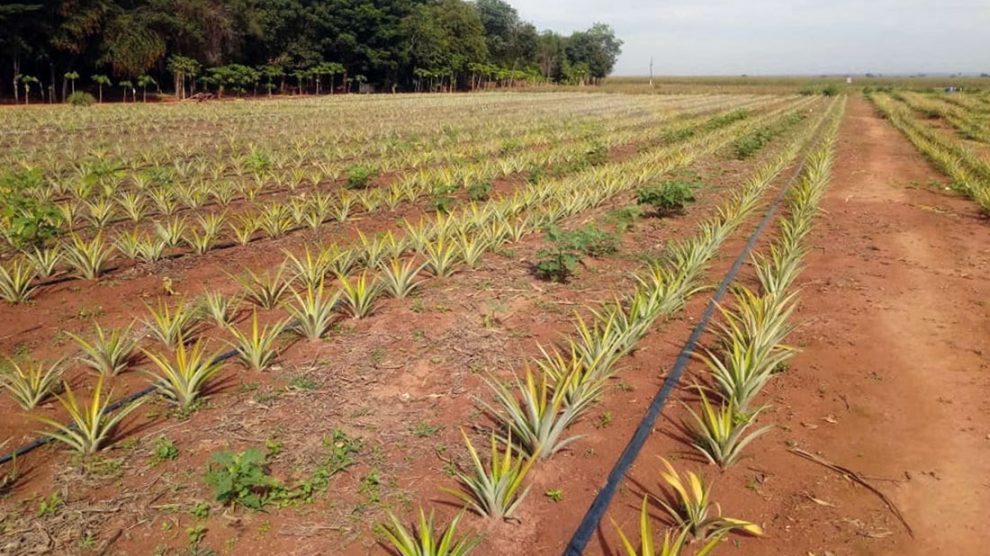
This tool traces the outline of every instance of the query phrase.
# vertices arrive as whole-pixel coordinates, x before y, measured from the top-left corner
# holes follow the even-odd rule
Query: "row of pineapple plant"
[[[89,193],[100,192],[106,196],[112,194],[107,188],[116,187],[123,178],[121,165],[106,158],[99,158],[90,163],[79,165],[70,176],[77,178],[67,182],[54,180],[49,176],[48,180],[56,191],[72,191],[80,187],[79,199],[89,199]],[[150,180],[160,180],[167,177],[171,180],[186,183],[206,178],[216,180],[229,174],[221,161],[212,159],[202,159],[197,162],[189,161],[163,166],[152,166],[147,174],[131,174],[127,181],[139,188]],[[401,144],[420,157],[425,153],[435,153],[440,157],[449,157],[451,152],[470,152],[471,143],[457,133],[456,143],[436,142]],[[300,169],[315,165],[320,169],[329,169],[328,162],[336,159],[331,153],[314,153],[313,160],[309,162],[297,158],[279,163],[279,167],[290,167],[291,175],[284,176],[283,182],[305,181],[305,171]],[[272,155],[250,143],[248,153],[243,156],[245,160],[254,162],[237,164],[248,168],[243,172],[239,170],[234,174],[254,178],[277,164],[271,160]],[[557,142],[564,139],[575,130],[585,127],[579,122],[567,122],[563,129],[542,137]],[[502,133],[513,140],[514,148],[519,148],[520,129],[509,126]],[[685,106],[683,110],[690,112],[693,106],[702,107],[727,102],[710,100]],[[374,159],[388,168],[390,158],[383,153],[375,153]],[[505,147],[505,143],[497,138],[489,140],[489,149]],[[601,123],[608,129],[614,129],[605,114]],[[338,177],[341,169],[332,170],[332,177]],[[632,119],[624,127],[634,127],[636,120]],[[358,162],[352,157],[343,157],[350,163]],[[649,116],[635,115],[641,121]],[[620,123],[629,119],[619,118]],[[394,143],[386,140],[385,145]],[[233,161],[241,160],[234,156]]]
[[[257,216],[243,214],[230,223],[222,212],[198,217],[198,227],[190,228],[182,217],[174,217],[163,222],[154,222],[154,233],[143,233],[138,230],[120,233],[113,243],[117,251],[129,259],[147,262],[159,260],[177,249],[188,249],[191,253],[201,254],[222,244],[221,231],[226,226],[236,242],[243,245],[253,240],[260,231],[264,237],[277,238],[303,226],[315,229],[332,218],[342,222],[349,218],[358,198],[364,210],[378,209],[376,198],[387,196],[385,204],[392,206],[403,199],[414,199],[422,195],[428,183],[435,182],[439,176],[427,175],[415,180],[402,181],[384,190],[336,196],[317,194],[309,198],[294,199],[289,205],[265,205]],[[13,303],[27,300],[34,289],[30,282],[35,279],[43,280],[53,275],[61,258],[70,268],[72,275],[85,279],[99,278],[110,262],[114,251],[97,235],[87,241],[74,234],[63,248],[36,249],[26,254],[25,261],[15,262],[0,271],[0,296]],[[466,183],[484,178],[462,171],[460,178]],[[516,171],[520,166],[505,166],[506,160],[487,165]]]
[[[158,382],[163,391],[185,406],[195,400],[196,393],[216,371],[209,363],[216,359],[203,356],[198,344],[193,349],[193,365],[185,365],[191,359],[184,354],[186,340],[196,336],[197,319],[194,311],[182,305],[172,309],[165,305],[150,311],[152,318],[148,320],[148,329],[164,344],[175,350],[174,358],[178,366],[206,379],[182,381],[183,373],[172,373],[179,378],[165,379]],[[304,294],[292,291],[297,303],[294,311],[296,326],[309,338],[318,338],[330,327],[328,314],[335,307],[338,295],[342,295],[353,317],[366,316],[378,290],[374,281],[370,288],[364,276],[351,284],[344,271],[340,276],[342,288],[340,294],[327,295],[321,278],[309,280]],[[99,328],[93,341],[78,340],[95,368],[101,369],[101,375],[112,375],[125,368],[133,352],[127,333],[119,331],[107,332]],[[418,226],[409,225],[410,237],[421,239],[421,248],[432,257],[427,263],[435,274],[442,275],[450,270],[454,250],[442,248],[444,230],[454,230],[455,217],[451,216],[428,225],[422,221]],[[271,361],[273,331],[282,329],[282,323],[260,331],[254,316],[251,333],[234,333],[239,356],[250,366],[257,368]],[[414,278],[420,268],[392,260],[389,266],[382,265],[385,286],[398,298],[415,286]],[[289,286],[278,281],[253,277],[253,284],[246,283],[247,297],[262,307],[276,306]],[[226,325],[234,309],[220,296],[207,296],[206,306],[217,321]],[[587,199],[545,212],[550,217],[563,217],[569,211],[578,212],[606,197],[600,195],[598,200]],[[527,204],[526,195],[517,195],[509,203],[491,204],[490,214],[498,214],[499,208],[512,212]],[[29,379],[32,384],[53,385],[56,366],[46,367],[45,380]],[[467,214],[476,227],[485,219],[486,212],[476,207]],[[307,264],[296,258],[297,278],[314,277],[320,275],[306,272]],[[148,353],[149,357],[167,374],[166,358]],[[70,411],[78,405],[74,399],[65,398],[64,404]],[[175,383],[185,384],[185,393],[176,393]],[[514,237],[511,226],[500,237]],[[542,197],[538,191],[530,191],[531,200]],[[461,256],[474,250],[470,247],[462,250]],[[93,402],[92,407],[100,407],[101,398]],[[42,376],[40,365],[33,376]]]
[[[195,180],[178,186],[144,184],[139,188],[123,191],[113,188],[94,196],[72,194],[70,199],[56,204],[65,229],[80,232],[88,228],[102,231],[117,222],[131,222],[136,224],[152,216],[172,217],[183,211],[196,211],[210,207],[227,208],[236,201],[246,201],[252,205],[260,203],[262,194],[298,192],[297,181],[289,181],[287,186],[271,189],[268,183],[285,184],[285,180],[269,175],[258,175],[248,180],[236,181],[223,178]],[[582,138],[570,137],[568,141],[554,145],[550,150],[529,150],[524,148],[495,160],[485,158],[476,162],[452,160],[439,167],[424,168],[414,165],[403,166],[410,172],[400,176],[396,187],[342,193],[334,196],[348,197],[348,203],[367,207],[368,211],[385,204],[394,209],[400,202],[438,190],[455,189],[459,186],[489,180],[526,169],[537,170],[554,163],[570,161],[584,153],[590,147],[586,144],[567,144]],[[318,172],[307,178],[304,174],[299,180],[311,179],[314,186],[326,180],[338,179],[343,170],[337,169],[330,175]],[[363,181],[379,170],[387,170],[384,160],[378,160],[373,168],[361,169],[365,174],[347,178]],[[311,193],[327,195],[324,191],[317,189]],[[55,189],[44,189],[48,195],[53,195]],[[472,154],[464,157],[473,159],[478,158]],[[533,146],[522,142],[522,147]]]
[[[34,141],[35,127],[12,124],[7,129],[25,128],[11,134],[14,141],[23,136],[30,143],[14,145],[15,149],[32,155],[29,160],[45,155],[40,162],[49,178],[72,176],[78,170],[90,174],[78,160],[122,160],[135,171],[139,166],[175,168],[177,180],[192,179],[205,160],[227,160],[229,165],[223,173],[253,173],[257,168],[256,149],[275,159],[269,164],[286,168],[323,161],[385,156],[416,144],[454,146],[459,143],[481,141],[512,129],[523,130],[550,124],[549,130],[560,130],[575,122],[600,120],[617,115],[633,115],[644,110],[684,107],[711,101],[709,96],[628,99],[590,95],[563,104],[530,97],[522,111],[508,97],[500,97],[487,108],[489,118],[467,118],[464,113],[479,108],[476,100],[458,110],[439,104],[426,110],[416,110],[409,101],[395,102],[384,111],[355,114],[364,121],[350,127],[329,117],[338,125],[328,128],[309,113],[270,110],[260,106],[254,119],[211,118],[220,134],[177,135],[173,130],[159,134],[174,136],[167,147],[154,141],[108,142],[97,134],[106,135],[113,121],[93,129],[94,138],[77,133],[45,133],[46,142]],[[90,154],[78,152],[74,147],[87,148]],[[60,153],[61,157],[47,156],[47,152]],[[292,155],[287,157],[277,154],[284,151]],[[270,119],[290,119],[281,123]],[[199,111],[197,117],[210,116]],[[128,134],[141,132],[129,128]],[[159,131],[163,127],[151,123]]]
[[[194,163],[189,161],[148,168],[127,169],[106,160],[80,165],[70,175],[57,179],[49,178],[45,188],[36,193],[42,200],[71,199],[82,202],[97,197],[112,197],[125,192],[142,192],[161,182],[177,183],[178,195],[188,208],[198,208],[203,202],[225,202],[226,198],[210,199],[190,189],[190,184],[236,182],[245,182],[236,193],[228,193],[232,200],[249,199],[262,194],[280,193],[339,179],[345,176],[347,167],[371,165],[383,171],[394,171],[401,168],[413,169],[434,164],[464,162],[497,153],[505,147],[507,139],[512,139],[513,148],[576,140],[588,133],[586,124],[565,121],[552,123],[561,129],[547,129],[547,123],[535,129],[523,129],[503,123],[504,129],[500,133],[483,138],[483,143],[463,141],[451,146],[442,141],[423,143],[416,141],[401,141],[402,151],[388,154],[378,153],[366,157],[340,156],[326,152],[303,155],[281,155],[253,146],[248,154],[230,159],[205,158]],[[609,130],[641,125],[650,121],[652,114],[630,117],[614,117],[597,124]]]
[[[754,406],[754,399],[795,351],[784,343],[793,326],[790,322],[798,298],[793,286],[807,249],[805,243],[829,179],[838,127],[845,101],[838,101],[819,145],[809,156],[801,178],[788,194],[788,216],[778,219],[778,236],[765,255],[753,254],[753,266],[760,283],[759,294],[739,285],[734,292],[734,307],[721,309],[723,324],[717,327],[717,348],[703,356],[709,370],[711,387],[696,385],[701,405],[697,411],[687,406],[691,420],[686,427],[693,432],[693,445],[710,463],[724,468],[735,463],[749,444],[769,429],[770,425],[750,430],[764,406]],[[675,494],[676,507],[661,499],[655,500],[669,515],[674,526],[660,540],[654,535],[649,510],[649,497],[644,497],[639,520],[640,544],[634,544],[616,524],[625,554],[630,556],[675,555],[684,553],[692,537],[703,541],[695,554],[710,554],[730,531],[738,530],[761,536],[762,530],[758,525],[742,520],[722,517],[719,507],[710,503],[710,485],[699,475],[689,471],[682,478],[668,461],[662,460],[666,470],[661,477]]]
[[[254,186],[264,190],[267,180],[274,180],[282,189],[339,178],[347,165],[374,163],[387,172],[411,163],[418,166],[426,163],[469,159],[495,153],[509,138],[520,143],[558,141],[585,129],[584,122],[615,129],[649,121],[650,115],[631,113],[620,106],[606,106],[600,111],[567,117],[572,108],[563,108],[558,116],[535,121],[523,119],[517,113],[506,119],[495,119],[476,124],[484,133],[472,134],[470,121],[456,126],[456,141],[445,134],[417,134],[410,137],[392,137],[379,141],[356,142],[366,153],[345,150],[339,141],[329,141],[325,133],[313,139],[315,144],[300,143],[300,138],[264,146],[249,142],[239,152],[199,154],[192,158],[169,150],[175,159],[153,162],[129,158],[117,159],[99,151],[92,161],[77,163],[60,173],[44,172],[45,188],[36,193],[44,198],[70,195],[84,201],[97,194],[111,197],[122,183],[141,190],[151,181],[167,180],[178,183],[240,178],[263,182]],[[237,141],[237,135],[231,135],[229,141]]]
[[[791,316],[797,304],[797,294],[792,286],[801,269],[801,262],[806,252],[804,242],[817,212],[818,203],[828,182],[839,120],[844,105],[837,104],[835,115],[825,131],[820,146],[809,156],[800,181],[793,186],[788,197],[788,216],[779,221],[777,238],[764,255],[753,255],[753,267],[761,285],[757,293],[740,284],[733,292],[734,308],[722,308],[723,324],[718,328],[716,348],[706,352],[703,358],[711,374],[713,388],[697,387],[701,404],[699,412],[691,411],[696,448],[712,463],[725,468],[738,460],[744,447],[767,428],[746,434],[764,407],[754,405],[754,400],[762,389],[784,365],[794,352],[784,342],[792,329]]]
[[[868,96],[874,104],[896,128],[900,130],[910,141],[940,169],[954,181],[954,185],[960,189],[978,203],[985,213],[990,213],[990,163],[973,150],[963,144],[961,140],[955,139],[921,122],[907,106],[882,93],[875,93]]]
[[[36,187],[35,197],[44,202],[57,198],[61,219],[67,229],[79,231],[88,226],[101,229],[118,220],[136,222],[153,215],[171,216],[182,210],[195,210],[214,205],[224,207],[237,200],[256,201],[260,195],[296,191],[302,182],[314,187],[326,180],[337,180],[345,170],[321,160],[312,172],[301,164],[293,164],[290,176],[269,171],[256,171],[246,179],[238,181],[224,175],[223,169],[204,161],[198,177],[159,168],[146,177],[143,173],[129,178],[127,189],[121,189],[121,169],[108,162],[81,166],[78,180],[44,183]],[[402,188],[419,183],[437,183],[437,187],[449,188],[457,182],[473,183],[485,179],[491,179],[522,168],[538,168],[553,160],[566,160],[585,151],[581,148],[568,148],[567,143],[587,137],[590,132],[581,126],[571,126],[567,132],[548,138],[539,134],[539,141],[550,141],[555,144],[553,154],[541,156],[530,148],[535,145],[517,135],[509,146],[518,153],[515,159],[493,164],[482,155],[506,148],[506,141],[496,141],[487,153],[474,152],[468,144],[446,149],[441,146],[413,151],[414,157],[437,154],[447,159],[438,172],[414,173],[402,184]],[[661,124],[665,118],[650,114],[628,123],[607,122],[599,135],[609,144],[635,140],[642,123]],[[363,172],[383,171],[404,167],[413,170],[420,166],[412,161],[377,157],[373,167],[364,167],[354,161],[348,163]],[[378,195],[374,192],[364,192],[368,199],[356,199],[363,204],[380,204],[384,199],[392,206],[402,198],[400,190]],[[482,170],[463,171],[458,163],[478,160]],[[613,129],[629,129],[622,139],[609,139]],[[169,185],[175,180],[182,180],[181,185]],[[256,158],[267,160],[269,155],[260,155]],[[458,153],[452,159],[448,153]]]
[[[955,128],[962,137],[990,145],[990,118],[971,108],[965,108],[946,101],[946,97],[942,95],[926,95],[913,92],[905,91],[892,93],[892,96],[906,105],[930,118],[941,118]]]
[[[92,128],[67,130],[61,127],[81,114],[60,112],[50,113],[55,121],[45,122],[18,114],[6,115],[13,149],[36,156],[60,151],[62,158],[45,158],[46,175],[63,177],[72,172],[77,160],[89,160],[91,156],[133,161],[147,165],[170,165],[173,160],[183,165],[208,158],[229,160],[233,172],[241,168],[252,169],[256,166],[249,156],[253,147],[262,146],[267,151],[287,150],[300,155],[311,152],[313,161],[320,157],[349,158],[387,154],[403,147],[403,140],[421,140],[429,143],[443,141],[453,128],[462,140],[483,139],[504,130],[507,123],[530,127],[536,122],[564,122],[596,113],[629,113],[644,107],[672,104],[662,99],[639,99],[635,102],[590,95],[573,99],[568,103],[546,102],[545,98],[528,97],[523,111],[513,101],[525,98],[499,97],[486,104],[474,99],[455,108],[443,101],[424,104],[407,99],[387,105],[376,103],[356,103],[348,107],[337,104],[321,105],[329,114],[320,114],[320,109],[305,111],[285,110],[285,105],[253,106],[249,117],[242,118],[223,111],[205,113],[201,110],[184,111],[188,118],[178,116],[170,127],[161,125],[164,119],[149,119],[137,114],[138,121],[123,124],[103,113]],[[175,135],[184,125],[198,125],[206,120],[218,133]],[[122,133],[124,124],[133,142],[106,142],[108,133]],[[492,118],[464,117],[483,106]],[[155,135],[151,140],[141,141],[141,128],[148,128]],[[167,147],[153,140],[161,136],[173,136]],[[325,121],[333,121],[336,125],[327,128]],[[372,110],[368,104],[375,104],[382,108]]]
[[[775,176],[794,158],[809,135],[806,131],[772,162],[764,167],[711,219],[700,224],[698,237],[670,247],[670,258],[636,277],[638,286],[629,299],[593,311],[591,325],[578,315],[576,337],[565,342],[561,349],[540,347],[543,356],[526,367],[524,383],[517,380],[514,389],[494,379],[487,380],[494,393],[495,405],[479,400],[484,411],[495,419],[501,432],[491,434],[491,455],[486,464],[466,435],[465,441],[472,464],[471,470],[457,472],[461,489],[449,490],[472,512],[492,518],[510,518],[528,492],[524,477],[538,461],[548,458],[577,439],[566,432],[599,397],[618,360],[632,349],[659,317],[671,315],[681,308],[688,297],[700,289],[700,276],[724,239],[751,213]],[[688,487],[700,484],[700,479],[691,472],[682,479],[669,465],[663,480],[681,494],[679,507],[665,506],[671,515],[682,527],[674,545],[683,546],[689,534],[705,537],[712,548],[729,530],[740,529],[759,534],[757,525],[710,514],[707,486],[701,493]],[[420,520],[418,540],[393,515],[391,524],[384,527],[385,537],[400,553],[430,553],[421,541],[433,534],[432,520]],[[452,540],[460,515],[440,533]],[[474,546],[475,539],[461,539],[464,554]],[[415,552],[416,546],[426,552]]]
[[[172,356],[148,352],[147,357],[158,368],[155,386],[179,407],[189,407],[219,370],[215,356],[208,356],[199,342],[188,348],[188,338],[197,336],[186,316],[192,312],[179,307],[171,310],[164,306],[151,311],[148,327],[161,343],[166,344],[172,351]],[[105,439],[107,432],[121,417],[111,417],[106,408],[109,397],[102,394],[102,378],[100,378],[91,403],[86,410],[82,410],[70,389],[60,398],[71,416],[74,426],[59,428],[56,423],[50,423],[56,430],[52,436],[66,442],[81,451],[96,450]],[[272,331],[282,328],[281,322],[259,330],[256,317],[252,317],[252,330],[235,335],[238,356],[250,367],[262,367],[271,360],[263,355],[271,351],[267,339],[273,336]],[[292,291],[298,312],[295,319],[297,323],[307,322],[306,316],[311,316],[310,322],[321,323],[320,316],[335,304],[320,285],[311,285],[304,291]],[[560,206],[546,210],[549,216],[563,217],[570,211],[584,210],[589,205],[573,204],[572,200],[567,206]],[[96,338],[90,344],[119,344],[121,335],[99,331]],[[211,315],[230,315],[230,308],[221,300],[214,299]],[[673,165],[687,163],[689,153],[680,149],[670,151],[676,157]],[[353,299],[368,299],[367,295],[352,292],[367,291],[369,287],[356,283],[351,286]],[[700,141],[696,144],[711,150],[728,140],[722,134],[714,133],[721,138],[721,143]],[[438,221],[431,226],[430,235],[438,234],[437,230],[452,225]],[[80,430],[88,432],[83,438],[67,433]],[[125,406],[116,416],[131,411],[131,406]],[[428,239],[423,247],[428,250],[432,244]],[[622,189],[617,188],[608,193],[606,197]],[[421,227],[418,233],[422,235],[427,228]],[[361,307],[362,303],[354,303],[354,307]],[[120,358],[106,357],[107,361]],[[348,280],[342,275],[341,281]]]
[[[985,117],[990,116],[990,99],[985,92],[972,91],[961,94],[955,93],[948,93],[933,95],[945,102],[959,107],[964,109],[971,113]]]

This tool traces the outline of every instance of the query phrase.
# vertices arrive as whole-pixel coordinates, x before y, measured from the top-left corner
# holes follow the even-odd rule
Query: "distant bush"
[[[592,225],[589,225],[579,229],[565,232],[558,229],[550,230],[552,239],[568,248],[583,254],[598,257],[618,252],[618,239],[615,235],[599,229]]]
[[[762,148],[762,147],[770,138],[769,134],[764,132],[764,130],[758,130],[758,131],[739,138],[733,144],[733,148],[736,158],[742,160],[750,157]]]
[[[807,85],[798,91],[798,93],[805,96],[822,95],[829,97],[838,95],[842,92],[842,88],[837,83],[830,83],[823,86],[813,85]]]
[[[742,109],[738,109],[723,115],[717,116],[711,119],[705,124],[705,128],[710,131],[713,131],[727,126],[740,120],[747,118],[750,114],[748,110]]]
[[[456,199],[445,195],[436,195],[431,198],[430,204],[432,209],[436,212],[442,214],[450,214],[453,210],[456,203]]]
[[[527,174],[527,183],[532,184],[538,183],[545,178],[546,174],[545,170],[541,167],[537,167],[529,170]]]
[[[517,139],[506,139],[502,144],[500,150],[500,154],[505,155],[519,150],[523,147],[523,143]]]
[[[889,85],[875,86],[867,86],[862,89],[865,94],[871,94],[875,92],[882,93],[893,93],[895,90],[893,86]]]
[[[466,189],[468,198],[472,201],[484,201],[488,199],[493,187],[491,182],[484,181],[486,182],[478,182],[468,185]]]
[[[641,187],[636,193],[638,203],[651,205],[660,217],[683,212],[687,204],[695,201],[694,191],[698,188],[697,184],[681,181],[666,181],[658,185]]]
[[[96,103],[96,98],[89,93],[81,91],[77,91],[70,94],[65,100],[65,102],[73,106],[89,106]]]
[[[43,185],[43,177],[40,170],[27,170],[19,172],[13,172],[0,175],[0,233],[14,246],[20,248],[40,245],[54,238],[58,233],[61,218],[57,208],[51,203],[37,200],[30,192]]]
[[[347,172],[347,182],[346,187],[350,189],[362,189],[366,188],[377,174],[377,169],[368,165],[354,165]]]
[[[537,276],[543,279],[559,282],[564,282],[571,276],[584,255],[601,256],[613,253],[618,250],[618,238],[613,234],[601,230],[590,225],[583,228],[571,231],[564,231],[556,226],[550,226],[546,232],[546,237],[551,243],[550,247],[540,250],[537,254],[537,261],[534,269]]]
[[[800,112],[796,112],[789,115],[781,121],[761,128],[754,131],[735,140],[732,145],[733,150],[737,159],[742,160],[748,158],[760,150],[764,146],[777,136],[804,119],[805,115]]]
[[[666,132],[662,137],[662,142],[667,143],[673,143],[683,141],[690,138],[696,134],[696,128],[692,127],[685,127]]]
[[[585,157],[586,163],[591,166],[597,166],[607,162],[608,152],[608,148],[603,144],[595,142],[586,152]]]
[[[540,250],[537,254],[537,261],[534,268],[535,274],[541,279],[563,283],[572,275],[581,258],[573,252],[563,249],[561,246],[556,245]]]
[[[830,83],[821,89],[821,94],[825,96],[830,97],[835,96],[841,93],[841,89],[838,85],[834,83]]]
[[[226,505],[240,505],[253,510],[261,510],[270,499],[274,491],[284,489],[280,483],[271,476],[266,466],[266,459],[260,450],[252,448],[240,453],[225,451],[215,453],[208,467],[205,479],[207,484],[213,488],[215,499]]]
[[[608,218],[615,226],[617,231],[621,233],[627,231],[633,224],[636,220],[642,216],[643,212],[639,205],[631,205],[613,210],[608,214]]]

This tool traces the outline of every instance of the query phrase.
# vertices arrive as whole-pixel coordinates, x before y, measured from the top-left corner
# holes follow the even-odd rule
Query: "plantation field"
[[[990,86],[990,77],[949,75],[909,76],[873,76],[851,75],[852,83],[847,85],[845,75],[794,76],[743,75],[739,76],[656,76],[652,88],[648,77],[612,76],[605,81],[603,88],[608,91],[641,94],[696,94],[700,93],[715,94],[733,93],[742,94],[796,94],[829,86],[844,92],[859,92],[865,89],[888,89],[930,91],[953,87],[975,92],[984,91]]]
[[[770,554],[975,554],[990,537],[982,523],[990,509],[990,465],[986,368],[990,183],[990,105],[985,94],[945,94],[887,88],[863,94],[718,93],[646,95],[558,92],[326,97],[222,102],[100,105],[87,108],[32,106],[0,110],[0,193],[3,197],[0,255],[0,416],[0,554],[418,554],[413,532],[450,533],[456,554],[561,554],[597,496],[610,495],[581,545],[587,554],[636,554],[644,537],[662,544],[665,530],[681,553]],[[642,433],[625,474],[606,479],[639,426]],[[641,421],[662,387],[671,394],[654,421]]]

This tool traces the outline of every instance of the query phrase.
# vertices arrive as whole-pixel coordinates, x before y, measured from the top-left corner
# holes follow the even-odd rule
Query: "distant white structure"
[[[851,76],[847,76],[846,79],[846,84],[852,84],[853,81]]]

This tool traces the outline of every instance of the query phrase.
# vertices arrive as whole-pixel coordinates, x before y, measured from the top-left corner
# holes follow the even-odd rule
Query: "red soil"
[[[972,201],[916,186],[946,180],[863,99],[851,98],[840,135],[833,177],[799,282],[802,292],[797,318],[803,323],[791,340],[802,351],[764,393],[771,406],[763,420],[777,423],[775,429],[751,445],[751,457],[721,475],[708,466],[702,470],[715,481],[714,495],[728,515],[753,520],[766,526],[767,539],[741,541],[739,551],[726,543],[718,553],[761,554],[982,554],[990,539],[985,521],[990,509],[990,433],[985,416],[990,408],[986,355],[990,349],[988,321],[990,230]],[[632,477],[656,494],[659,466],[652,456],[684,452],[683,445],[658,434],[645,450]],[[878,495],[844,475],[791,453],[792,445],[856,472],[890,499],[914,531],[913,538]],[[626,531],[635,531],[634,496],[627,496],[612,507]],[[674,409],[665,428],[671,435],[684,412]],[[600,544],[588,553],[610,552]],[[614,537],[607,532],[608,547],[614,547]]]
[[[659,454],[715,480],[713,495],[728,515],[757,521],[767,528],[766,539],[735,538],[719,547],[719,554],[980,554],[990,535],[983,523],[990,510],[990,431],[986,423],[988,315],[990,232],[971,201],[915,186],[942,177],[862,99],[850,99],[840,136],[834,172],[801,277],[800,327],[791,339],[802,350],[762,396],[772,406],[761,419],[778,426],[749,447],[750,457],[724,473],[700,464],[677,430],[685,411],[672,402],[586,553],[613,554],[618,547],[611,517],[629,534],[634,533],[642,493],[659,493]],[[413,516],[409,502],[433,505],[445,518],[455,513],[440,488],[456,484],[444,472],[448,459],[465,462],[458,427],[485,424],[473,397],[484,393],[481,371],[505,377],[535,351],[536,342],[548,343],[571,331],[572,310],[619,293],[638,263],[630,257],[589,262],[570,286],[535,282],[526,266],[543,242],[534,236],[501,255],[488,255],[481,270],[427,283],[417,300],[385,300],[371,319],[343,322],[325,343],[298,343],[266,374],[233,369],[231,386],[187,422],[146,413],[129,421],[122,436],[139,439],[137,446],[116,445],[107,456],[124,459],[124,471],[114,480],[87,479],[66,465],[66,454],[46,447],[20,462],[27,474],[0,507],[4,536],[30,538],[36,545],[18,547],[18,552],[51,550],[56,545],[14,517],[35,514],[40,498],[57,489],[70,504],[47,527],[65,528],[61,553],[151,554],[158,546],[184,547],[192,503],[212,497],[202,482],[202,468],[215,450],[263,447],[272,436],[285,443],[272,471],[287,482],[306,476],[324,454],[320,439],[338,426],[365,440],[359,465],[332,480],[330,490],[311,504],[262,514],[214,507],[203,544],[223,553],[381,554],[369,527],[384,518],[359,487],[377,470],[383,504],[405,518]],[[559,554],[637,423],[706,300],[698,294],[681,317],[659,326],[622,365],[615,387],[573,432],[586,435],[569,450],[538,466],[518,523],[493,524],[469,515],[461,527],[486,535],[479,554]],[[159,276],[129,270],[99,286],[78,282],[41,295],[32,313],[4,308],[0,347],[7,352],[23,340],[36,355],[55,355],[72,347],[49,342],[59,329],[90,330],[88,319],[65,317],[81,308],[104,308],[101,324],[122,325],[159,293]],[[623,254],[655,251],[664,241],[693,233],[694,224],[756,165],[711,157],[692,168],[714,186],[683,219],[639,221],[623,240]],[[278,248],[299,245],[299,236],[270,243],[267,249],[239,248],[159,265],[186,295],[213,288],[231,291],[230,269],[281,262]],[[892,499],[916,533],[912,539],[875,494],[832,471],[789,452],[792,444],[856,471]],[[146,463],[152,440],[163,432],[177,442],[181,458],[154,468]],[[740,248],[746,226],[724,248],[710,275],[717,280]],[[32,428],[19,417],[5,416],[0,430],[19,433],[11,444],[21,442]],[[93,550],[77,546],[88,531],[99,539]],[[315,382],[313,390],[288,386],[301,376]],[[423,423],[441,428],[425,437],[411,431]],[[121,383],[131,391],[143,378],[131,373]],[[543,496],[550,488],[564,492],[560,503]],[[626,198],[587,216],[597,219]],[[485,435],[471,434],[479,448]]]
[[[757,456],[745,466],[759,469],[765,480],[756,490],[762,496],[756,512],[740,504],[732,506],[748,517],[760,516],[770,530],[767,542],[747,543],[746,553],[883,554],[981,554],[990,540],[986,519],[990,514],[990,431],[987,422],[990,387],[986,354],[990,352],[990,283],[985,278],[990,267],[990,230],[973,202],[911,185],[944,180],[903,137],[861,99],[851,99],[839,142],[833,180],[823,204],[824,214],[813,233],[814,249],[806,259],[799,318],[805,322],[794,340],[802,349],[789,370],[772,387],[773,419],[792,430],[779,429],[758,443]],[[875,494],[831,471],[787,452],[787,441],[862,474],[893,501],[914,531],[913,539]],[[810,497],[835,505],[828,506],[812,501]]]

